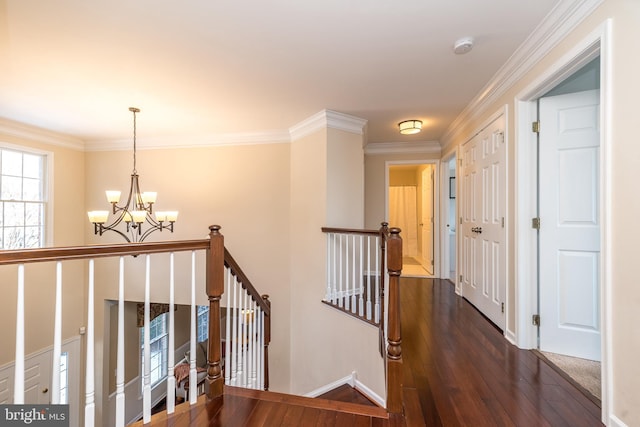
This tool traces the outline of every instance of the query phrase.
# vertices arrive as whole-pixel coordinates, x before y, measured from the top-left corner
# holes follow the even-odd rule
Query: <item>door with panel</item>
[[[594,360],[600,360],[600,186],[599,90],[590,91],[540,98],[539,103],[540,132],[539,137],[539,207],[540,225],[539,236],[540,350]]]
[[[504,115],[500,115],[463,146],[462,167],[462,220],[460,225],[462,230],[462,294],[486,316],[502,330],[505,326],[506,272],[506,231],[505,224],[506,202],[506,163],[505,122]]]

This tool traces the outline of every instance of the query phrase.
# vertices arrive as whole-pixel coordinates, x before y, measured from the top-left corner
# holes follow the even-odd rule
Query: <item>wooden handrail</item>
[[[360,229],[341,228],[325,227],[321,227],[321,231],[325,233],[336,233],[351,234],[368,235],[372,235],[376,236],[380,234],[380,230]]]
[[[98,258],[114,256],[137,255],[153,253],[173,252],[209,249],[210,239],[203,239],[201,240],[171,241],[159,242],[129,243],[106,245],[96,245],[52,248],[41,248],[21,250],[4,250],[0,251],[0,265],[57,261]]]
[[[238,264],[226,248],[224,250],[224,265],[229,268],[232,274],[237,277],[242,287],[250,294],[252,298],[260,307],[266,316],[270,316],[270,307],[263,298],[263,297],[256,289]]]

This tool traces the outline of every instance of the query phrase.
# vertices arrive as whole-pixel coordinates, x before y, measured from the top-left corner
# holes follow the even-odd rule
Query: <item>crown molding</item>
[[[327,128],[332,128],[360,135],[364,135],[367,120],[350,115],[330,110],[325,109],[289,128],[290,138],[292,142],[319,130]]]
[[[423,153],[432,154],[439,154],[441,151],[441,147],[439,141],[421,141],[417,142],[393,142],[371,143],[367,144],[364,149],[366,155],[404,154],[425,154]]]
[[[458,137],[463,123],[485,114],[487,108],[520,80],[552,49],[556,46],[579,24],[597,8],[605,0],[563,0],[556,5],[484,87],[471,101],[446,130],[441,140],[443,148],[448,148]]]
[[[157,149],[186,148],[193,148],[217,146],[232,146],[286,143],[290,143],[290,136],[288,131],[267,131],[263,132],[234,133],[211,135],[173,136],[140,138],[136,140],[137,148],[142,150]],[[132,139],[119,139],[117,140],[96,140],[86,141],[85,148],[86,151],[107,151],[132,150]]]
[[[34,142],[63,147],[81,151],[85,149],[85,144],[81,139],[33,126],[3,118],[0,118],[0,138],[6,136]]]

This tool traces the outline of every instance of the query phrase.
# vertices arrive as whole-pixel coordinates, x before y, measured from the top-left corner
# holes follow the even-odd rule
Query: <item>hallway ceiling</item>
[[[88,143],[129,139],[132,133],[130,106],[142,108],[138,118],[138,139],[158,138],[188,145],[193,138],[214,138],[236,134],[284,131],[325,108],[367,119],[369,142],[421,141],[438,140],[454,119],[491,78],[559,0],[454,0],[404,0],[397,2],[376,0],[272,1],[223,0],[178,2],[151,0],[91,2],[84,0],[0,0],[0,117],[78,137]],[[413,118],[424,120],[423,132],[416,135],[399,135],[397,122]],[[473,50],[465,55],[453,54],[453,42],[466,35],[476,38]]]

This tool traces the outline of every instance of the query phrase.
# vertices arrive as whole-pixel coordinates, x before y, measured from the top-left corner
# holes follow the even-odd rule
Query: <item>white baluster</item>
[[[58,261],[56,264],[56,284],[54,322],[54,338],[53,343],[52,366],[51,397],[51,404],[60,404],[60,376],[61,342],[62,312],[62,262]]]
[[[242,298],[241,323],[241,336],[240,340],[241,348],[241,355],[242,359],[241,370],[242,373],[241,378],[241,386],[246,388],[247,384],[247,372],[248,368],[247,357],[247,347],[246,343],[247,333],[246,312],[248,304],[247,303],[247,297],[246,290],[242,288],[244,292]]]
[[[343,280],[343,235],[340,235],[339,242],[339,295],[338,306],[343,308],[344,303]]]
[[[367,284],[367,290],[366,317],[368,320],[372,320],[372,299],[371,294],[372,296],[371,289],[371,236],[367,236],[367,280],[366,278]]]
[[[150,346],[150,257],[147,253],[145,256],[146,265],[145,274],[144,305],[144,334],[143,347],[144,359],[143,382],[143,423],[145,424],[150,422],[151,416],[151,382],[150,367],[151,363]]]
[[[86,343],[87,347],[86,354],[86,367],[85,390],[85,427],[93,427],[95,424],[95,389],[94,380],[95,370],[94,366],[95,362],[94,355],[94,270],[94,261],[92,258],[89,262],[89,273],[87,319],[87,326]]]
[[[363,282],[364,278],[363,252],[363,242],[364,236],[360,234],[359,239],[359,297],[360,295],[359,302],[359,315],[364,317],[364,286]]]
[[[232,318],[232,325],[233,329],[231,339],[232,343],[231,361],[232,359],[231,372],[231,385],[237,386],[238,382],[237,376],[238,366],[238,295],[238,285],[237,280],[235,276],[234,277],[233,304],[233,308],[230,314]]]
[[[352,235],[352,250],[351,248],[352,253],[352,297],[351,295],[352,301],[352,313],[357,313],[357,301],[356,274],[357,270],[356,261],[356,235]]]
[[[382,273],[380,270],[380,259],[381,255],[380,246],[380,238],[376,236],[375,243],[376,243],[375,248],[376,273],[375,278],[375,322],[378,323],[380,322],[380,278]]]
[[[196,355],[196,345],[197,337],[196,333],[197,329],[196,314],[196,280],[195,257],[195,251],[192,251],[191,276],[191,320],[190,343],[190,360],[189,383],[189,401],[191,405],[195,404],[197,400],[197,395],[198,391],[197,382]]]
[[[226,294],[227,300],[226,308],[225,335],[225,360],[224,364],[225,378],[225,384],[230,386],[231,372],[231,362],[230,364],[231,356],[231,321],[232,317],[231,302],[231,289],[233,277],[231,273],[230,269],[227,269],[227,290]]]
[[[261,390],[263,387],[263,380],[262,382],[263,374],[263,359],[261,356],[263,352],[263,344],[262,337],[263,339],[262,318],[263,315],[261,307],[257,304],[256,313],[256,317],[257,341],[256,346],[257,346],[256,369],[256,389]]]
[[[332,249],[333,247],[332,256],[332,271],[333,275],[332,288],[332,295],[331,300],[332,304],[336,304],[337,294],[337,267],[338,263],[337,258],[337,237],[334,232],[332,235]]]
[[[175,374],[174,370],[175,360],[175,327],[174,308],[175,286],[174,263],[174,255],[173,251],[170,255],[170,267],[169,280],[170,284],[169,295],[169,327],[168,350],[168,369],[166,405],[167,413],[170,414],[174,413],[175,409]]]
[[[345,310],[350,311],[351,304],[350,303],[350,278],[349,247],[349,235],[344,235],[346,241],[345,244],[344,256],[345,274],[345,292],[343,296],[345,303]]]
[[[24,338],[25,334],[24,323],[24,264],[20,264],[18,267],[18,280],[17,299],[16,328],[15,362],[14,383],[14,395],[13,404],[24,404],[24,368],[25,364],[24,355]]]
[[[249,300],[249,308],[247,312],[248,327],[248,348],[247,357],[248,361],[247,374],[247,388],[253,388],[253,378],[254,368],[253,364],[254,360],[254,354],[253,323],[253,302],[251,298]]]
[[[124,382],[124,257],[120,256],[119,273],[119,288],[118,311],[117,363],[116,368],[116,427],[124,427],[125,423],[125,405]]]
[[[325,298],[326,302],[331,300],[331,267],[332,269],[331,262],[331,233],[328,233],[326,243],[327,241],[327,253],[326,257],[327,261],[327,276],[326,280],[327,282],[327,286]]]

